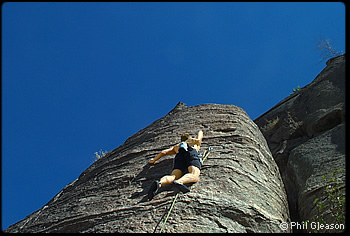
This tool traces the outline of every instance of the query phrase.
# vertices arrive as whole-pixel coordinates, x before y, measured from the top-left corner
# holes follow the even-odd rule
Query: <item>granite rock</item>
[[[43,207],[7,229],[5,232],[55,232],[76,233],[103,232],[112,233],[159,232],[161,223],[156,227],[178,192],[170,185],[162,187],[160,193],[154,197],[152,201],[147,201],[147,194],[152,182],[171,172],[173,156],[164,156],[153,166],[147,162],[162,150],[178,143],[182,133],[187,132],[194,136],[202,129],[204,135],[201,151],[211,146],[212,152],[202,167],[199,182],[189,186],[191,190],[188,194],[180,194],[165,226],[163,232],[206,232],[290,232],[290,230],[282,231],[279,226],[281,222],[290,222],[287,197],[278,167],[272,156],[265,139],[257,126],[241,108],[231,105],[205,104],[189,107],[180,102],[172,111],[127,139],[125,143],[108,153],[89,167],[74,181],[68,185]]]
[[[317,214],[317,207],[313,203],[314,199],[320,198],[323,205],[325,200],[322,192],[327,184],[322,178],[323,175],[328,176],[333,172],[331,168],[341,170],[336,176],[340,181],[341,188],[345,188],[345,54],[329,60],[325,69],[309,84],[286,98],[254,121],[260,128],[267,141],[272,154],[279,167],[286,189],[292,221],[297,222],[309,220]]]

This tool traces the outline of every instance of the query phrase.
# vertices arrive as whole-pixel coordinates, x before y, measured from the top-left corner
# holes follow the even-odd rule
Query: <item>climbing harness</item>
[[[165,225],[172,210],[174,205],[175,205],[176,200],[180,192],[178,192],[175,196],[173,201],[169,209],[166,217],[164,221],[160,230],[160,232],[161,234],[163,230]],[[206,159],[210,153],[212,149],[212,147],[210,146],[204,151],[202,161],[201,163],[203,163]],[[157,224],[155,228],[153,233],[155,233],[156,230],[159,224],[162,220],[164,217],[166,213],[166,210],[165,212],[158,223]]]

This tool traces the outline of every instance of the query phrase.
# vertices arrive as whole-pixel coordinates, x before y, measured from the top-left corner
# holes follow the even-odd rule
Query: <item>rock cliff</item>
[[[209,145],[214,149],[203,165],[199,182],[190,186],[191,192],[179,195],[163,232],[292,232],[290,227],[285,231],[280,230],[280,222],[300,222],[311,218],[317,214],[317,208],[313,202],[315,198],[320,198],[321,203],[326,202],[322,192],[326,185],[321,176],[330,174],[331,168],[343,170],[336,173],[341,188],[345,189],[345,55],[329,60],[325,69],[308,85],[283,100],[253,122],[241,108],[231,105],[206,104],[188,107],[181,102],[166,115],[127,139],[124,144],[111,151],[105,156],[94,163],[80,175],[78,179],[69,184],[44,206],[24,219],[10,226],[5,232],[148,232],[160,232],[158,226],[178,191],[169,185],[162,188],[160,193],[151,201],[147,201],[147,193],[152,182],[171,172],[173,156],[164,156],[156,165],[149,165],[147,161],[164,149],[170,147],[178,142],[182,133],[187,132],[195,136],[200,129],[205,133],[201,149],[202,153]]]
[[[79,178],[68,185],[43,207],[7,229],[6,232],[121,232],[159,232],[160,227],[156,228],[177,192],[171,185],[164,186],[161,192],[151,201],[147,201],[147,193],[152,182],[171,172],[173,156],[165,156],[155,165],[148,164],[148,160],[164,149],[170,147],[178,142],[182,133],[187,132],[195,136],[200,129],[204,132],[204,136],[201,151],[210,146],[214,149],[203,165],[199,182],[190,186],[191,192],[179,195],[163,232],[284,232],[279,228],[280,223],[290,221],[286,192],[277,165],[272,156],[265,139],[257,126],[241,108],[231,105],[206,104],[189,107],[180,102],[175,108],[166,115],[127,139],[125,143],[98,160],[82,173]]]
[[[345,188],[345,54],[329,60],[325,69],[309,84],[296,93],[292,94],[254,121],[260,128],[279,167],[286,189],[292,221],[297,222],[310,219],[317,214],[317,207],[313,202],[317,197],[325,205],[325,197],[322,193],[327,183],[322,177],[332,174],[332,168],[341,170],[341,172],[336,172],[336,176],[340,181],[341,188]],[[327,222],[334,222],[329,213]]]

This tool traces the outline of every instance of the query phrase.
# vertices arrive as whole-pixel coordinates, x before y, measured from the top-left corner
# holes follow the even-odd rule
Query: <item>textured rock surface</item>
[[[342,186],[345,187],[345,56],[343,55],[329,60],[325,69],[308,85],[303,88],[298,92],[289,96],[267,112],[254,121],[259,126],[267,141],[274,158],[278,165],[285,185],[288,198],[291,217],[291,221],[298,221],[310,219],[318,212],[312,201],[317,197],[323,201],[322,192],[326,182],[322,179],[322,175],[328,175],[332,172],[331,168],[343,170],[336,176],[342,180]]]
[[[157,224],[177,192],[168,185],[151,201],[147,201],[147,193],[151,182],[171,172],[173,156],[165,156],[155,165],[149,165],[148,160],[164,149],[177,143],[181,134],[188,131],[193,137],[201,129],[204,133],[202,151],[210,145],[214,149],[203,166],[199,182],[191,186],[191,193],[180,194],[163,232],[280,232],[279,223],[289,221],[289,214],[287,198],[278,168],[258,127],[241,108],[231,105],[208,104],[188,107],[180,102],[170,113],[128,138],[125,143],[112,151],[85,170],[78,179],[68,185],[43,207],[7,229],[7,232],[147,232],[153,232]]]

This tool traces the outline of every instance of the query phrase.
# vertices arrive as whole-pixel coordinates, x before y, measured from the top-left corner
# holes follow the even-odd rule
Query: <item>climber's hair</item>
[[[181,137],[181,142],[183,142],[187,140],[190,136],[188,133],[184,133]]]

